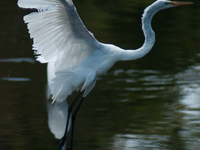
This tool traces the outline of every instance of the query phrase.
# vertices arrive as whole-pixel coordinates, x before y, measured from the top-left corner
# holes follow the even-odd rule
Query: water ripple
[[[4,77],[0,79],[3,81],[21,81],[19,82],[26,81],[31,81],[31,79],[29,78],[25,78],[11,77]]]
[[[36,61],[34,59],[30,58],[9,58],[7,59],[0,59],[0,62],[9,62],[20,63],[24,62],[31,63],[35,63]]]

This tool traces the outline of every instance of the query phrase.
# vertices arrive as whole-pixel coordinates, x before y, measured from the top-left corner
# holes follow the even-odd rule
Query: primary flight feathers
[[[89,45],[96,40],[95,39],[92,34],[88,31],[82,22],[77,13],[72,1],[70,0],[65,1],[63,0],[19,0],[18,5],[23,8],[35,8],[39,10],[39,11],[24,16],[24,20],[27,24],[31,38],[33,38],[33,49],[38,56],[37,60],[42,63],[46,63],[51,61],[55,61],[59,58],[65,58],[70,59],[71,64],[81,60],[80,58],[72,57],[78,53],[83,55],[81,57],[88,54],[91,50]],[[66,56],[71,56],[69,57]]]

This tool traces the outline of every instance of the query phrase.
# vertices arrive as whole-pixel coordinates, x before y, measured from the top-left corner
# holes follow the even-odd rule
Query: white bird
[[[160,10],[176,6],[193,4],[190,2],[181,2],[165,0],[158,0],[146,8],[142,16],[142,28],[145,38],[144,44],[139,48],[135,50],[125,50],[117,46],[110,44],[105,44],[97,41],[92,33],[88,31],[80,18],[72,1],[73,0],[18,0],[18,7],[36,9],[39,11],[24,16],[24,20],[28,27],[30,36],[33,40],[33,49],[37,55],[37,60],[42,63],[48,63],[48,79],[49,95],[51,95],[54,102],[62,102],[74,91],[81,91],[83,98],[75,112],[76,114],[83,100],[94,87],[98,76],[102,75],[106,72],[118,61],[134,60],[142,57],[148,53],[153,47],[155,40],[155,34],[151,26],[151,21],[154,14]],[[60,141],[60,148],[61,150],[65,142],[69,122],[66,126],[66,131],[63,137]],[[69,120],[72,108],[77,99],[76,99],[69,108],[68,119]],[[73,119],[72,121],[72,129],[73,127]],[[72,148],[72,142],[71,144],[71,150]]]

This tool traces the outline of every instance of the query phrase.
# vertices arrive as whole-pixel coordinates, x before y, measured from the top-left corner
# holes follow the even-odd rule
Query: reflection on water
[[[148,136],[150,135],[137,135],[127,134],[125,135],[116,135],[114,138],[113,149],[121,149],[125,150],[136,149],[147,149],[160,150],[164,145],[158,140],[168,141],[166,140],[170,137],[164,136],[154,135]]]
[[[31,58],[10,58],[8,59],[0,59],[0,63],[9,63],[13,64],[18,63],[29,63],[33,64],[37,62],[33,59]],[[8,74],[0,79],[3,81],[21,81],[19,82],[24,81],[28,81],[32,80],[30,78],[22,77],[10,77],[10,75]]]
[[[20,63],[25,62],[30,63],[34,63],[37,61],[31,58],[10,58],[8,59],[0,59],[0,62],[9,62]]]
[[[182,99],[179,100],[180,105],[183,107],[177,110],[182,117],[182,126],[184,127],[182,132],[180,133],[184,140],[188,140],[185,143],[186,150],[192,148],[199,149],[200,145],[200,97],[200,79],[199,81],[200,70],[199,65],[197,66],[193,66],[181,73],[178,73],[176,77],[179,79],[178,83],[181,83],[180,88],[181,88],[181,92],[183,95]]]
[[[110,122],[113,129],[108,130],[113,134],[108,138],[106,135],[106,129],[99,129],[101,133],[97,134],[95,138],[99,138],[100,134],[104,134],[109,146],[105,149],[121,149],[126,150],[133,149],[149,149],[158,150],[162,149],[165,150],[177,149],[198,149],[200,146],[200,89],[198,76],[200,72],[199,67],[193,66],[183,72],[178,73],[174,75],[163,75],[161,72],[153,70],[114,70],[107,74],[105,78],[109,76],[115,76],[115,78],[110,78],[106,80],[109,85],[116,84],[112,90],[117,93],[117,97],[113,99],[107,99],[102,101],[103,98],[96,101],[97,105],[100,103],[105,106],[93,108],[92,112],[89,108],[85,115],[81,115],[81,119],[90,128],[91,120],[96,120],[92,118],[90,113],[94,113],[94,118],[100,112],[108,116],[101,116],[101,121]],[[63,105],[48,105],[49,125],[51,131],[58,140],[63,134],[66,121],[67,109],[68,105],[65,101]],[[86,135],[80,135],[75,138],[82,138]],[[91,118],[87,123],[87,117]],[[130,93],[135,95],[130,97]],[[105,126],[110,125],[105,122]],[[94,124],[94,126],[98,126],[98,124]],[[84,129],[79,126],[82,131]],[[123,81],[125,84],[121,85]]]
[[[151,52],[143,58],[135,61],[117,63],[106,75],[99,78],[94,89],[87,97],[77,116],[74,139],[74,148],[84,150],[113,150],[118,149],[127,150],[131,149],[142,150],[197,150],[200,146],[200,51],[200,36],[199,29],[200,15],[199,8],[200,2],[196,1],[194,5],[189,7],[182,7],[164,11],[156,15],[152,24],[156,34],[157,40],[155,45]],[[59,146],[55,144],[56,139],[61,137],[65,125],[67,103],[64,102],[59,105],[54,105],[46,104],[45,96],[46,80],[46,66],[34,61],[31,49],[32,44],[25,25],[22,20],[22,16],[26,15],[28,10],[20,10],[17,6],[15,1],[0,1],[0,6],[5,6],[0,11],[0,15],[3,21],[1,23],[0,34],[2,38],[0,41],[0,115],[0,149],[5,150],[27,149],[31,150],[42,149],[55,150]],[[105,1],[81,1],[75,0],[76,7],[86,25],[101,42],[112,43],[124,48],[138,48],[143,42],[143,37],[140,25],[140,17],[145,6],[149,5],[152,1],[146,0],[142,1],[138,0],[130,0],[126,1],[118,0],[114,3],[110,0]],[[46,105],[48,105],[48,115],[46,111]],[[70,139],[66,142],[69,144]]]
[[[3,81],[30,81],[32,79],[28,78],[22,78],[8,77],[4,77],[0,79]]]
[[[113,74],[120,73],[124,74],[131,73],[126,76],[133,76],[139,78],[136,80],[128,80],[127,85],[132,82],[135,85],[141,85],[133,88],[123,87],[127,91],[140,92],[141,90],[144,95],[141,95],[138,99],[145,101],[149,99],[152,101],[156,102],[155,99],[160,99],[160,100],[172,97],[177,98],[172,94],[174,93],[179,96],[177,101],[171,105],[167,104],[168,102],[162,106],[170,110],[171,111],[159,112],[165,114],[165,118],[153,120],[151,118],[147,123],[150,131],[146,131],[145,126],[147,126],[141,123],[139,127],[135,122],[126,130],[131,131],[132,129],[132,135],[131,132],[123,134],[121,133],[113,136],[113,144],[112,149],[123,149],[127,150],[131,148],[138,149],[152,149],[156,150],[165,149],[198,149],[200,146],[200,84],[199,75],[200,73],[199,66],[193,66],[188,69],[173,76],[169,75],[161,75],[160,72],[150,70],[134,71],[114,71]],[[139,117],[133,117],[139,119],[147,119],[143,116],[145,118]],[[136,127],[140,129],[137,131],[133,130]],[[117,79],[116,78],[116,82],[121,80]],[[138,75],[142,73],[144,75]],[[150,111],[156,111],[155,109]],[[154,115],[160,115],[159,113]]]

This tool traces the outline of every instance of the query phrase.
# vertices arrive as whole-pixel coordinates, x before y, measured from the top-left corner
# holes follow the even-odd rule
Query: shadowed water
[[[99,77],[95,87],[85,100],[78,114],[75,125],[74,146],[75,150],[147,150],[197,150],[200,146],[200,32],[200,13],[199,8],[200,2],[194,1],[193,5],[180,7],[162,11],[155,15],[152,24],[153,28],[156,34],[156,43],[151,52],[141,59],[134,61],[116,63],[104,76]],[[29,10],[23,10],[18,8],[15,1],[0,1],[0,16],[1,20],[0,27],[0,116],[0,150],[7,150],[44,149],[53,150],[57,149],[56,139],[60,138],[62,134],[65,121],[65,109],[66,103],[59,106],[49,107],[45,98],[46,82],[46,65],[34,61],[33,51],[31,49],[32,42],[29,38],[28,32],[21,18],[26,14],[32,12]],[[123,48],[137,48],[141,46],[144,39],[141,28],[141,23],[140,19],[144,8],[154,1],[148,0],[115,0],[115,2],[108,0],[75,0],[74,2],[80,15],[88,29],[93,32],[95,36],[99,41],[107,43],[112,43]],[[66,142],[69,146],[70,139]]]

